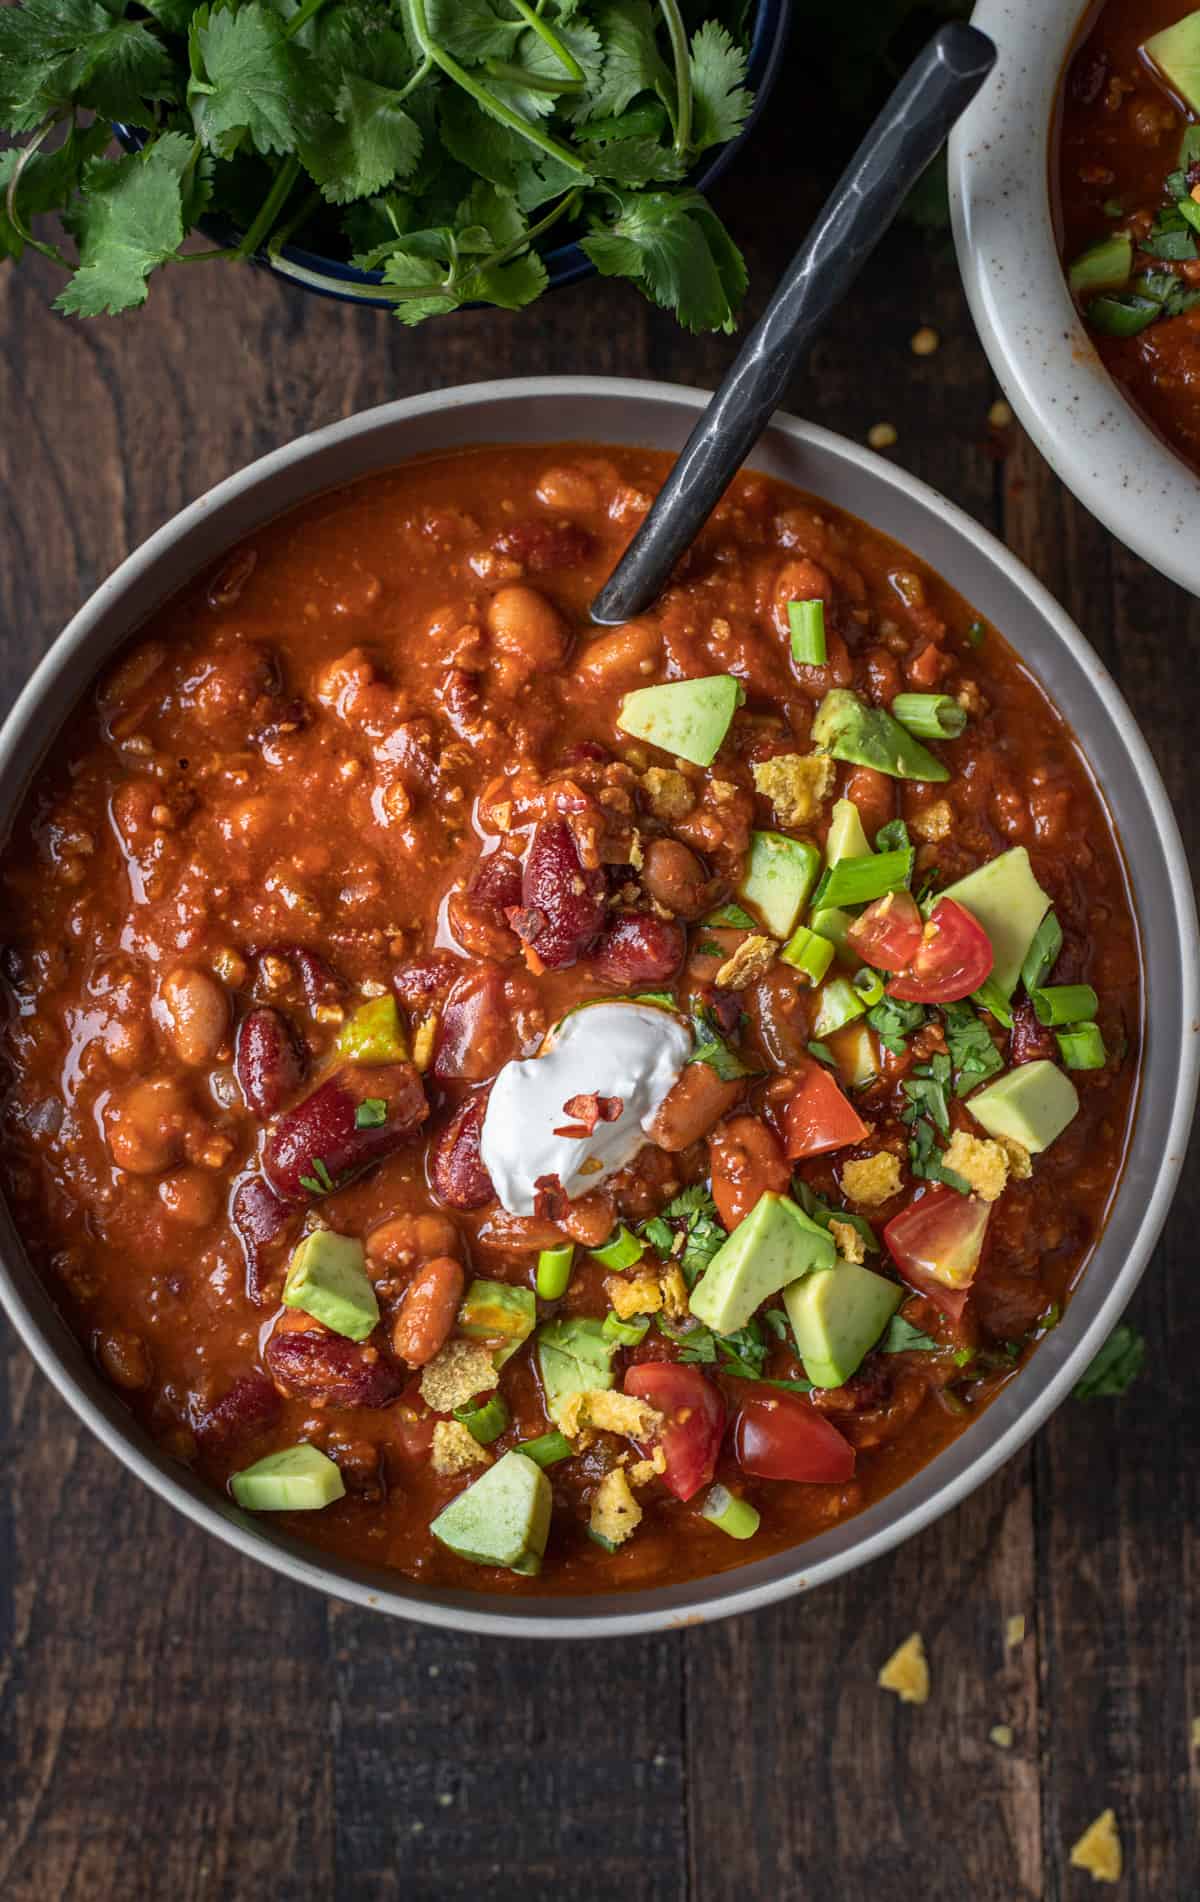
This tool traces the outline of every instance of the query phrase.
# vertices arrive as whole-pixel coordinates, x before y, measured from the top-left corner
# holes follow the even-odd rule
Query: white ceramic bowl
[[[728,1615],[802,1592],[888,1550],[963,1499],[1021,1446],[1065,1395],[1119,1318],[1150,1257],[1181,1169],[1195,1099],[1200,1041],[1200,949],[1189,875],[1175,821],[1153,761],[1127,707],[1096,656],[1046,592],[1004,547],[955,506],[868,450],[824,431],[779,416],[753,456],[754,465],[857,514],[921,555],[1012,641],[1081,738],[1125,846],[1137,915],[1153,952],[1156,979],[1145,1039],[1140,1105],[1120,1191],[1106,1228],[1064,1320],[978,1422],[922,1472],[866,1512],[799,1547],[713,1578],[665,1588],[587,1598],[514,1598],[418,1586],[396,1574],[335,1560],[238,1510],[165,1455],[140,1429],[55,1310],[0,1203],[0,1299],[37,1361],[82,1419],[132,1471],[186,1514],[239,1550],[323,1591],[424,1622],[474,1632],[536,1637],[612,1636]],[[679,449],[707,398],[695,389],[617,379],[551,378],[498,382],[421,395],[348,419],[280,449],[221,484],[163,527],[98,589],[45,657],[0,734],[0,840],[6,837],[23,792],[76,698],[123,640],[170,595],[264,522],[321,491],[413,456],[482,442],[587,440]]]
[[[1051,129],[1057,87],[1083,15],[1081,0],[978,0],[971,22],[994,39],[1000,56],[993,74],[951,136],[950,189],[955,244],[973,316],[994,371],[1027,432],[1063,481],[1109,530],[1159,571],[1200,595],[1200,480],[1144,422],[1107,373],[1072,303],[1055,243],[1050,206]]]

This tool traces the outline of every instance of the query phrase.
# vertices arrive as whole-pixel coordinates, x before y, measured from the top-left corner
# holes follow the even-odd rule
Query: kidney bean
[[[350,1066],[339,1071],[279,1119],[269,1136],[263,1154],[263,1169],[273,1189],[285,1201],[296,1202],[329,1190],[331,1184],[338,1187],[396,1150],[427,1119],[428,1107],[421,1078],[409,1063],[358,1069]],[[385,1121],[360,1126],[356,1114],[366,1099],[386,1104]]]
[[[673,921],[665,920],[650,912],[629,912],[611,916],[593,951],[594,968],[600,977],[611,983],[625,985],[645,985],[663,981],[674,975],[683,961],[686,940],[683,928]]]
[[[189,1067],[203,1067],[214,1061],[226,1037],[229,1020],[229,1002],[224,988],[215,978],[196,968],[181,966],[171,971],[161,985],[160,998],[167,1020],[171,1041],[180,1060]]]
[[[499,1068],[517,1054],[519,1046],[513,1012],[501,966],[488,961],[459,979],[446,1002],[440,1022],[438,1043],[433,1065],[434,1074],[441,1080],[458,1079],[481,1081],[494,1076]]]
[[[718,1125],[709,1136],[712,1192],[722,1224],[730,1231],[749,1214],[764,1193],[785,1194],[790,1184],[791,1168],[778,1137],[757,1116],[740,1115]]]
[[[597,938],[604,921],[605,880],[602,870],[584,870],[571,830],[564,821],[541,822],[535,829],[523,864],[522,909],[509,916],[511,924],[545,969],[558,969],[573,965]]]
[[[486,1103],[486,1093],[466,1098],[432,1147],[429,1160],[430,1181],[434,1191],[447,1206],[464,1210],[481,1207],[496,1197],[492,1181],[481,1159],[480,1142]]]
[[[468,892],[454,890],[448,898],[445,919],[456,943],[464,951],[476,957],[502,960],[512,958],[519,952],[520,942],[505,920],[503,914],[491,906],[477,903]]]
[[[1009,1060],[1016,1067],[1043,1058],[1054,1059],[1058,1053],[1052,1029],[1039,1025],[1030,1000],[1023,998],[1012,1005],[1013,1024],[1009,1040]]]
[[[450,1335],[465,1286],[464,1271],[460,1262],[449,1256],[441,1256],[426,1262],[419,1270],[405,1292],[393,1325],[391,1340],[394,1353],[412,1367],[422,1367],[434,1358]]]
[[[360,1344],[331,1332],[305,1315],[290,1311],[281,1317],[265,1346],[264,1359],[275,1385],[285,1396],[302,1399],[319,1406],[337,1409],[383,1407],[396,1399],[403,1390],[404,1377],[373,1339]]]
[[[493,545],[497,552],[519,561],[532,573],[541,573],[557,568],[578,566],[586,559],[593,545],[593,539],[586,529],[570,521],[527,520],[513,524],[499,535]]]
[[[501,912],[512,906],[521,905],[523,875],[521,861],[508,852],[500,850],[480,859],[468,883],[467,890],[470,897],[479,905],[489,907]]]
[[[254,954],[258,958],[272,957],[283,960],[292,966],[298,976],[308,1008],[313,1011],[319,1004],[335,1001],[344,989],[343,981],[322,957],[303,946],[284,943],[258,947]]]
[[[196,1426],[197,1434],[206,1451],[214,1451],[246,1440],[271,1428],[282,1414],[282,1404],[278,1390],[265,1374],[255,1369],[237,1377],[222,1398],[206,1409]]]
[[[440,1256],[462,1257],[463,1242],[454,1223],[450,1218],[433,1211],[399,1212],[387,1218],[370,1231],[365,1242],[367,1258],[388,1268],[402,1268]]]
[[[423,1014],[443,1001],[463,971],[462,961],[448,952],[436,952],[399,967],[393,974],[393,986],[399,1000],[407,1009]]]
[[[251,1174],[242,1177],[235,1188],[230,1206],[230,1221],[241,1243],[246,1269],[246,1297],[257,1306],[263,1303],[269,1270],[263,1255],[284,1235],[295,1218],[293,1209],[278,1196],[261,1175]]]
[[[745,1079],[723,1082],[709,1065],[698,1061],[688,1065],[660,1105],[647,1131],[650,1141],[673,1154],[683,1150],[707,1134],[711,1128],[729,1112],[745,1091]]]
[[[252,1009],[237,1028],[233,1069],[247,1106],[261,1120],[266,1121],[279,1112],[287,1098],[294,1094],[303,1082],[307,1068],[306,1053],[288,1020],[277,1010],[265,1006]]]

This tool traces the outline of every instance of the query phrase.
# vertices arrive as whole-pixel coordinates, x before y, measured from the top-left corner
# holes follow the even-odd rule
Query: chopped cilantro
[[[336,1187],[325,1162],[321,1157],[315,1157],[312,1164],[312,1174],[299,1177],[300,1184],[312,1194],[321,1195],[332,1193]]]
[[[875,836],[875,850],[879,853],[896,850],[908,850],[911,846],[911,838],[905,821],[902,817],[893,819],[878,830]]]
[[[868,1012],[867,1021],[882,1043],[893,1054],[901,1054],[906,1048],[908,1036],[926,1022],[926,1010],[922,1004],[886,998]]]
[[[890,1353],[910,1351],[940,1351],[941,1343],[917,1328],[898,1314],[894,1314],[879,1345],[879,1351]]]
[[[837,1060],[827,1044],[818,1040],[812,1040],[807,1043],[806,1048],[811,1055],[828,1068],[837,1070]]]
[[[721,945],[712,939],[707,939],[696,945],[696,955],[704,957],[724,958],[725,954]]]
[[[987,1029],[970,1004],[965,1001],[942,1005],[942,1009],[954,1080],[954,1095],[963,1096],[1003,1067],[1003,1059]]]
[[[966,639],[973,648],[977,648],[982,645],[986,637],[986,627],[982,620],[977,618],[971,622],[966,631]]]
[[[942,1151],[937,1142],[933,1126],[926,1118],[918,1117],[910,1126],[909,1160],[912,1172],[925,1179],[942,1182],[963,1194],[971,1193],[969,1182],[957,1172],[944,1166],[941,1159]]]
[[[947,1092],[951,1077],[951,1058],[947,1053],[938,1051],[925,1063],[915,1066],[910,1076],[904,1080],[903,1091],[908,1105],[901,1113],[901,1120],[911,1124],[919,1117],[927,1116],[942,1134],[948,1135],[950,1127]]]
[[[740,929],[756,932],[761,929],[751,915],[742,907],[735,903],[729,903],[708,915],[703,922],[710,927],[718,927]]]
[[[729,1046],[721,1035],[712,1009],[693,1000],[692,1011],[692,1024],[696,1042],[690,1062],[703,1063],[710,1067],[722,1081],[731,1081],[754,1073]]]
[[[1117,1397],[1123,1395],[1142,1372],[1147,1352],[1145,1338],[1129,1324],[1121,1323],[1113,1332],[1076,1385],[1073,1391],[1076,1398]]]
[[[716,1205],[704,1183],[687,1187],[665,1207],[661,1214],[642,1225],[639,1232],[662,1257],[677,1261],[689,1287],[693,1286],[726,1239],[726,1234],[717,1217]]]
[[[879,1252],[880,1243],[869,1221],[858,1212],[832,1207],[823,1201],[802,1178],[798,1176],[793,1179],[793,1192],[805,1214],[828,1231],[833,1218],[854,1228],[870,1252]]]
[[[355,1124],[357,1128],[381,1127],[387,1120],[387,1101],[379,1098],[366,1098],[358,1105],[355,1115]]]

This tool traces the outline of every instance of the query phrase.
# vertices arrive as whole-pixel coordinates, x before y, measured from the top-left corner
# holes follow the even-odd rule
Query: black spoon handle
[[[660,594],[675,564],[694,539],[771,418],[801,354],[840,303],[912,188],[992,68],[997,52],[990,38],[963,22],[942,26],[912,65],[864,139],[756,325],[688,439],[668,479],[633,541],[590,607],[594,623],[618,625],[643,612]]]

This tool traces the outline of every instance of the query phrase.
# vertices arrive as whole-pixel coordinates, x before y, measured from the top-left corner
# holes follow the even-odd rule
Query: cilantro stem
[[[444,74],[469,95],[483,111],[578,174],[586,175],[587,167],[574,151],[534,126],[520,114],[506,105],[478,81],[434,40],[429,30],[425,0],[409,0],[409,12],[416,39],[423,55],[434,62]]]
[[[686,29],[677,0],[660,0],[660,7],[670,40],[675,72],[677,98],[674,131],[674,148],[679,155],[687,151],[691,138],[692,104],[692,91],[688,43]]]
[[[285,159],[262,206],[236,248],[235,256],[242,259],[253,256],[268,235],[292,190],[300,170],[300,160],[293,155]]]
[[[488,57],[484,63],[485,69],[491,77],[531,91],[554,95],[575,94],[582,90],[581,82],[570,79],[558,79],[534,73],[518,64]]]
[[[285,37],[290,38],[300,31],[308,22],[326,4],[326,0],[302,0],[302,3],[285,26]]]
[[[38,129],[19,153],[6,192],[5,208],[8,219],[20,239],[39,253],[67,270],[73,269],[70,259],[57,246],[43,242],[34,236],[19,215],[16,202],[18,189],[24,170],[51,131],[65,119],[73,116],[73,109],[67,108],[51,115]]]
[[[423,84],[433,68],[433,61],[429,55],[425,55],[413,75],[399,91],[396,96],[396,103],[400,105],[404,101]]]
[[[586,78],[583,68],[559,37],[526,0],[511,0],[515,9],[534,31],[553,52],[572,79],[582,84]]]

